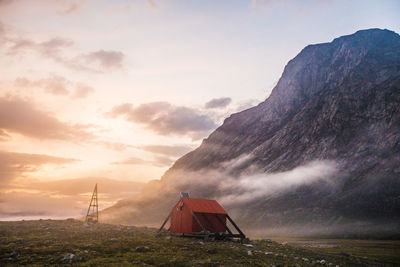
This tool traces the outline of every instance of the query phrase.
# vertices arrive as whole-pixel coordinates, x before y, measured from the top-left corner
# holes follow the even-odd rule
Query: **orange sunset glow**
[[[178,31],[191,32],[191,27],[200,27],[201,17],[191,19],[191,25],[183,25],[179,18],[169,18],[174,11],[171,7],[144,1],[0,1],[0,64],[2,71],[0,85],[0,220],[77,217],[84,215],[95,183],[99,183],[100,210],[120,200],[135,195],[146,181],[160,178],[176,159],[194,148],[231,113],[248,107],[262,100],[265,95],[262,82],[253,87],[257,89],[249,95],[240,95],[239,88],[253,76],[249,68],[246,74],[231,66],[230,54],[235,51],[226,52],[222,60],[210,59],[224,49],[217,39],[208,47],[203,47],[205,40],[191,33],[192,38],[186,39]],[[162,20],[168,21],[164,28],[157,27]],[[227,77],[236,78],[228,84],[224,84]],[[240,56],[241,62],[250,66],[249,62]]]

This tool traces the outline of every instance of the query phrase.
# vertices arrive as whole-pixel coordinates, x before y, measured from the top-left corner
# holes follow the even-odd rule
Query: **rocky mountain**
[[[331,42],[307,46],[287,64],[279,81],[268,98],[257,106],[232,115],[196,149],[176,161],[160,180],[149,183],[140,197],[122,201],[102,213],[103,219],[112,222],[159,225],[177,199],[179,191],[190,191],[192,196],[214,198],[220,201],[243,228],[254,231],[258,229],[263,233],[292,234],[335,234],[339,235],[373,233],[400,233],[400,135],[400,35],[389,30],[369,29],[335,39]]]

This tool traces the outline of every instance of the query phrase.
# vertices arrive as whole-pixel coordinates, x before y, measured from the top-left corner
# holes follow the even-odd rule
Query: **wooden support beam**
[[[207,218],[207,214],[201,213],[200,213],[208,224],[210,225],[213,230],[213,232],[214,232],[217,237],[219,234],[217,230],[210,220]]]
[[[228,214],[226,215],[228,219],[240,234],[240,236],[241,234],[244,239],[245,237],[245,235],[244,234],[235,223],[230,217]]]
[[[197,232],[199,233],[171,233],[171,235],[179,236],[190,237],[218,237],[214,234],[216,233],[206,233],[206,234],[202,232]],[[244,237],[240,234],[224,234],[223,237],[234,238],[242,238]],[[220,237],[221,237],[221,235],[217,236]]]
[[[226,223],[223,222],[221,218],[220,218],[218,214],[216,214],[216,217],[217,219],[229,233],[230,234],[232,234],[231,230],[230,230],[226,224]]]
[[[204,226],[203,226],[198,218],[192,210],[191,213],[193,217],[200,226],[202,229],[205,234],[207,232]]]
[[[158,231],[159,233],[161,231],[169,219],[171,215],[171,212],[167,217]]]

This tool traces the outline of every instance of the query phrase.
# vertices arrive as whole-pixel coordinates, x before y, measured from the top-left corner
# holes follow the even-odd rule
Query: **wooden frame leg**
[[[221,218],[220,218],[218,214],[216,214],[216,216],[217,220],[222,224],[220,225],[224,225],[222,226],[227,230],[229,234],[232,234],[231,230],[230,230],[226,224],[226,223],[223,222]]]
[[[159,232],[162,230],[169,219],[171,215],[171,213],[170,213],[165,220],[158,231]]]
[[[217,238],[219,235],[219,234],[217,230],[210,220],[207,218],[207,214],[201,213],[200,213],[207,223],[210,225],[214,232]]]
[[[193,218],[195,218],[196,222],[199,224],[205,234],[207,231],[196,215],[192,210],[191,214],[192,213]]]
[[[247,238],[246,237],[242,231],[240,229],[234,222],[230,217],[229,215],[226,215],[228,219],[231,223],[233,225],[243,238]]]

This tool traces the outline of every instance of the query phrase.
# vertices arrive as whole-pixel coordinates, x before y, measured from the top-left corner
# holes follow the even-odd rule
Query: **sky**
[[[370,28],[385,28],[400,33],[400,2],[386,0],[306,0],[302,1],[274,0],[232,1],[196,0],[0,0],[0,164],[0,220],[78,217],[85,214],[95,182],[99,184],[99,209],[109,207],[121,199],[135,196],[147,181],[160,178],[176,159],[195,148],[231,114],[256,105],[267,98],[283,71],[285,65],[308,44],[329,42],[337,37]]]

